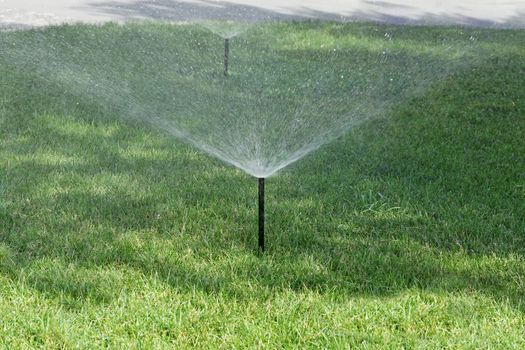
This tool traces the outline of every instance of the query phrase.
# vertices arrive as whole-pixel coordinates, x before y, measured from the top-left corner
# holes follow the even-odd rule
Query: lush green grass
[[[462,30],[480,42],[484,54],[474,65],[435,83],[423,93],[397,106],[386,118],[376,120],[335,141],[267,180],[268,250],[263,256],[256,252],[256,180],[164,134],[135,123],[114,118],[112,111],[90,98],[69,92],[52,80],[43,80],[0,59],[0,346],[7,348],[129,348],[239,348],[246,347],[263,348],[525,348],[525,62],[524,31]],[[377,38],[365,37],[371,27],[364,24],[352,25],[306,23],[275,26],[280,39],[274,43],[293,59],[316,53],[299,50],[302,42],[315,41],[348,49],[336,57],[341,66],[352,59],[352,49],[365,43],[369,51]],[[376,26],[378,39],[391,32],[408,49],[417,51],[417,43],[442,39],[444,28]],[[91,34],[104,29],[89,27],[69,27],[50,30]],[[0,33],[4,42],[15,34]]]

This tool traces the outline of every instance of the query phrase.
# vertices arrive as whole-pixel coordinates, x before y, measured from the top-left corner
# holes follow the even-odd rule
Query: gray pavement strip
[[[369,21],[399,24],[460,25],[486,27],[525,28],[525,0],[418,0],[279,0],[232,0],[228,1],[216,0],[56,0],[52,1],[30,0],[0,0],[0,29],[17,29],[78,22],[87,23],[120,22],[143,19],[154,19],[179,22],[184,21],[226,19],[256,21],[294,19],[314,19],[344,21]]]

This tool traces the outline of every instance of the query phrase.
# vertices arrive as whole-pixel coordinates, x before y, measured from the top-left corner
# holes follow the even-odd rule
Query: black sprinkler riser
[[[227,76],[228,76],[228,67],[229,61],[228,63],[229,57],[229,40],[230,39],[226,38],[224,40],[224,75]]]
[[[265,178],[258,178],[258,189],[259,193],[258,202],[259,228],[258,245],[260,250],[264,253],[265,247],[265,240],[264,236],[265,230],[264,226],[265,222],[264,194],[264,190]]]

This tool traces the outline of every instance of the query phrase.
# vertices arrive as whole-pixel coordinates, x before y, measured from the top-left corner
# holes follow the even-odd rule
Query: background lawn
[[[323,59],[323,51],[336,47],[340,52],[332,58],[333,67],[347,65],[382,47],[373,45],[388,33],[400,47],[416,53],[420,42],[437,42],[454,35],[476,39],[479,56],[466,66],[431,84],[411,98],[404,97],[383,117],[360,126],[267,180],[267,253],[257,254],[256,179],[134,119],[120,118],[130,109],[122,104],[113,106],[109,97],[83,81],[90,90],[85,96],[75,89],[79,80],[63,70],[60,77],[50,75],[52,62],[44,61],[48,41],[32,42],[35,32],[0,32],[0,313],[0,347],[10,348],[286,348],[525,348],[525,31],[513,30],[407,27],[306,22],[268,25],[262,29],[274,49],[282,50],[282,60]],[[38,38],[62,37],[71,48],[87,37],[100,44],[79,67],[99,64],[98,50],[115,50],[114,73],[131,77],[133,72],[117,70],[133,40],[118,40],[134,34],[196,36],[200,42],[217,42],[212,49],[220,59],[221,41],[201,28],[152,24],[53,27],[40,32]],[[34,44],[33,61],[13,62],[13,46]],[[174,50],[182,56],[194,49],[188,40],[188,47]],[[324,47],[318,51],[301,50],[302,45]]]

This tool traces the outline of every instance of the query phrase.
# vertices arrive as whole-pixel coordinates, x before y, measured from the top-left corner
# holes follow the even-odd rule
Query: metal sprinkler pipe
[[[229,40],[230,39],[226,38],[224,40],[224,76],[228,76],[228,67],[229,61],[228,63],[229,57]]]
[[[258,178],[258,189],[259,193],[258,200],[258,220],[259,220],[258,224],[259,228],[258,245],[260,249],[263,253],[265,249],[264,226],[265,217],[264,200],[264,184],[265,178]]]

